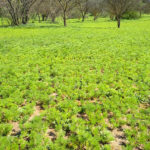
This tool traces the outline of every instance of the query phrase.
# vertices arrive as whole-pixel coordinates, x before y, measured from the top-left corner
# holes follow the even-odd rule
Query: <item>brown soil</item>
[[[118,129],[120,128],[113,129],[112,125],[110,124],[109,119],[105,119],[105,123],[107,124],[108,128],[111,132],[114,137],[114,141],[110,142],[111,150],[122,150],[122,146],[124,145],[125,146],[128,142],[126,139],[124,132],[124,129],[130,129],[130,127],[126,125],[122,126],[122,128]]]
[[[19,106],[21,107],[25,106],[27,104],[27,100],[25,98],[24,102]]]
[[[56,140],[56,134],[55,129],[48,129],[46,132],[46,136],[51,140],[53,141]]]
[[[21,128],[20,130],[19,123],[17,122],[13,122],[11,123],[13,126],[13,128],[11,132],[11,136],[16,136],[20,134],[21,132]]]
[[[107,125],[109,130],[112,131],[113,130],[113,126],[110,124],[109,119],[106,118],[105,121],[106,125]]]
[[[87,121],[89,120],[88,117],[89,116],[85,113],[81,114],[77,114],[77,117],[80,118],[81,118]]]
[[[140,109],[146,109],[150,107],[150,104],[146,103],[141,103],[140,105]]]
[[[50,96],[50,97],[54,97],[58,96],[57,93],[52,93]]]
[[[57,98],[58,94],[56,93],[51,93],[53,94],[49,95],[49,98],[51,98],[56,102],[57,102]]]
[[[133,149],[134,150],[144,150],[144,149],[143,145],[140,145],[140,146]]]
[[[81,104],[80,100],[76,100],[78,106],[79,106],[83,105]]]
[[[39,106],[35,106],[34,109],[35,111],[34,112],[30,117],[28,121],[34,120],[33,119],[34,117],[39,116],[40,116],[41,111],[42,113],[42,108]]]
[[[113,137],[114,135],[115,140],[110,143],[112,150],[122,150],[122,145],[126,145],[127,143],[127,141],[125,135],[123,131],[119,129],[115,129],[112,131]]]

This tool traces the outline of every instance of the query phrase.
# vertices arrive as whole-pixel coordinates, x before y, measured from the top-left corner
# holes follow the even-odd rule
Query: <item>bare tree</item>
[[[0,1],[0,17],[2,17],[2,11],[3,5],[4,7],[3,1]]]
[[[150,13],[150,0],[143,0],[144,5],[143,8],[143,12],[146,13]]]
[[[55,2],[57,1],[51,0],[37,0],[37,1],[32,8],[31,12],[30,12],[32,16],[38,16],[39,20],[40,23],[41,19],[41,15],[42,17],[42,21],[46,21],[48,18],[49,17],[51,18],[51,22],[53,22],[54,24],[56,17],[60,16],[59,15],[61,10],[60,6]]]
[[[35,16],[35,18],[38,17],[40,23],[41,21],[41,14],[43,14],[43,7],[41,6],[42,0],[37,0],[36,3],[35,2],[32,8],[31,7],[30,14],[31,16]]]
[[[104,0],[89,0],[89,4],[90,8],[89,6],[89,11],[94,17],[94,22],[98,17],[99,15],[103,13],[104,9]]]
[[[11,24],[14,25],[19,25],[20,24],[21,12],[21,6],[20,1],[15,0],[17,1],[8,0],[6,2],[5,0],[5,5],[7,9],[11,19]]]
[[[76,0],[76,3],[81,14],[82,18],[82,22],[84,22],[84,21],[89,9],[89,0]]]
[[[117,21],[117,25],[119,29],[120,27],[120,21],[123,14],[128,10],[134,6],[134,4],[139,0],[107,0],[106,2],[106,6],[109,13],[113,16],[114,16]]]
[[[37,14],[42,16],[42,21],[46,21],[49,15],[50,11],[50,0],[41,0],[36,3],[36,8]],[[40,16],[39,17],[40,19]],[[40,23],[40,20],[39,21]]]
[[[138,10],[140,14],[140,18],[142,15],[142,13],[144,9],[145,5],[146,4],[142,1],[144,0],[139,0],[139,3],[137,3],[136,8],[137,12]]]
[[[61,9],[63,14],[63,18],[64,26],[67,26],[67,22],[66,22],[68,14],[75,6],[75,0],[56,0],[58,3]]]
[[[28,14],[31,7],[36,1],[37,0],[1,0],[3,1],[5,5],[4,6],[7,10],[11,20],[11,24],[14,25],[19,25],[21,23],[26,24],[28,20]]]
[[[21,11],[22,23],[25,24],[28,22],[28,15],[30,10],[33,5],[37,0],[20,0],[22,6]]]
[[[60,13],[61,8],[60,10],[60,6],[58,6],[54,0],[49,0],[50,2],[50,6],[49,4],[50,10],[49,11],[49,15],[51,19],[51,22],[54,23],[57,16],[58,17]]]

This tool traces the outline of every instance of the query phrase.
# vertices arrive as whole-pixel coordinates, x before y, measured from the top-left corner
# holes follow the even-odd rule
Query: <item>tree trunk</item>
[[[23,16],[22,19],[22,24],[26,24],[27,22],[27,16]]]
[[[55,17],[53,15],[51,18],[51,22],[54,23],[55,23]]]
[[[45,21],[49,20],[48,19],[48,15],[45,16]]]
[[[42,21],[46,20],[45,19],[45,15],[42,15]]]
[[[12,25],[17,26],[19,25],[19,23],[18,19],[14,16],[13,18],[12,16],[12,22],[11,23]]]
[[[22,20],[22,24],[25,24],[25,19],[23,15]]]
[[[15,11],[11,1],[8,1],[10,8],[9,10],[8,8],[8,11],[11,17],[11,25],[19,25],[19,22],[18,15]]]
[[[39,23],[41,22],[40,16],[41,15],[37,14]]]
[[[82,22],[86,21],[85,20],[85,15],[82,15]]]
[[[98,18],[98,14],[94,16],[94,20],[95,22]]]
[[[24,12],[24,13],[22,17],[22,24],[27,24],[28,20],[28,11]]]
[[[119,29],[120,27],[120,18],[117,18],[117,25]]]
[[[9,11],[11,12],[9,12],[11,16],[11,25],[15,26],[19,25],[19,21],[17,15],[13,12]]]
[[[68,26],[67,25],[66,20],[66,12],[64,12],[64,18],[63,16],[64,23],[64,27]]]
[[[27,23],[29,19],[28,20],[28,15],[26,15],[25,20],[26,24]]]
[[[142,15],[142,11],[140,9],[140,18]]]

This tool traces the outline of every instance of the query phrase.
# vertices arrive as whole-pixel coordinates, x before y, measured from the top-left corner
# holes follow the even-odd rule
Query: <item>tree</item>
[[[106,0],[106,7],[108,12],[113,16],[114,16],[117,21],[117,25],[119,29],[120,27],[120,21],[123,14],[128,10],[134,7],[134,6],[138,0]]]
[[[103,13],[104,9],[103,10],[104,6],[104,0],[89,0],[89,4],[90,8],[89,6],[89,11],[94,17],[94,22],[98,17],[99,15]]]
[[[37,0],[20,0],[22,6],[21,11],[22,23],[25,24],[28,22],[28,15],[30,10],[33,5]]]
[[[13,25],[19,25],[20,24],[21,12],[21,7],[20,9],[21,6],[20,1],[15,0],[11,1],[13,0],[6,0],[5,2],[5,6],[7,9],[10,16],[12,26]]]
[[[145,3],[144,4],[143,0],[139,0],[139,3],[137,3],[136,10],[139,11],[140,15],[141,18],[142,14],[142,13],[144,9]]]
[[[0,17],[2,17],[2,11],[3,3],[4,2],[0,1]]]
[[[49,8],[50,7],[49,13],[51,20],[52,23],[54,23],[57,16],[58,17],[60,13],[60,6],[58,6],[54,0],[49,0],[50,2]]]
[[[68,13],[75,7],[75,0],[56,0],[58,3],[61,9],[63,14],[63,19],[64,25],[66,28],[67,24],[67,21],[66,23]]]
[[[5,6],[7,10],[11,20],[11,24],[14,25],[19,25],[21,23],[26,24],[28,20],[28,14],[31,7],[36,1],[37,0],[2,0],[4,3],[4,8]]]
[[[54,23],[57,16],[58,17],[60,13],[61,8],[60,10],[60,6],[55,2],[57,1],[51,0],[38,0],[34,5],[32,8],[31,14],[38,16],[39,20],[39,22],[41,21],[40,16],[42,16],[42,21],[46,21],[48,18],[49,17],[51,18],[51,22]]]
[[[40,14],[42,17],[42,21],[46,21],[49,15],[50,11],[50,0],[40,0],[35,4],[34,8],[35,6],[35,10],[39,18],[39,23],[40,21]]]
[[[89,9],[89,0],[76,0],[76,3],[81,14],[82,18],[82,22],[84,22],[84,21]]]
[[[143,8],[143,12],[146,13],[150,13],[150,0],[143,0],[144,5]]]

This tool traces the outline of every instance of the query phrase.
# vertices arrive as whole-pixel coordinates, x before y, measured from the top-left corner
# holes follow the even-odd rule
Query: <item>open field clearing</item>
[[[76,19],[69,20],[66,29],[63,24],[35,23],[30,23],[24,26],[14,27],[0,27],[0,150],[96,150],[150,150],[150,16],[146,16],[137,20],[123,20],[120,29],[116,28],[116,22],[111,21],[107,18],[103,18],[99,19],[95,22],[89,18],[83,23]]]

